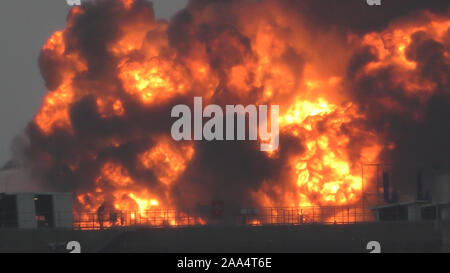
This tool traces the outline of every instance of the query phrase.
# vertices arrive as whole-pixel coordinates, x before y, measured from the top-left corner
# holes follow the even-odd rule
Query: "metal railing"
[[[59,212],[52,214],[35,215],[34,213],[19,216],[14,213],[8,213],[4,212],[0,213],[0,228],[11,227],[22,227],[21,225],[29,227],[69,227],[73,224],[73,228],[77,230],[96,230],[103,229],[137,227],[143,226],[148,227],[178,227],[208,225],[213,225],[225,223],[225,218],[230,219],[236,219],[231,223],[226,224],[245,225],[294,225],[317,224],[351,224],[374,221],[375,217],[372,211],[358,207],[325,207],[315,206],[313,207],[267,207],[248,209],[243,209],[239,212],[225,212],[219,217],[210,215],[205,211],[201,215],[196,211],[182,211],[175,209],[160,209],[137,211],[121,211],[101,212],[76,211]]]
[[[372,211],[358,207],[328,207],[312,206],[310,207],[267,207],[243,210],[241,214],[242,216],[242,223],[246,225],[292,225],[315,224],[352,224],[375,221],[375,217]]]
[[[188,212],[184,212],[174,209],[161,209],[157,210],[129,211],[116,211],[108,213],[98,213],[78,211],[73,211],[74,221],[74,229],[93,230],[110,228],[133,227],[140,226],[163,227],[169,227],[190,226],[201,225],[206,223],[203,219]]]

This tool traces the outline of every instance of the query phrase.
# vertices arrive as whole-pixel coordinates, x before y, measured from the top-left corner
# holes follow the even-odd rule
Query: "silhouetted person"
[[[120,215],[120,225],[123,226],[125,222],[125,216],[123,212],[121,210]]]
[[[97,210],[98,221],[100,226],[100,229],[103,229],[104,218],[105,204],[104,202]]]
[[[113,210],[110,214],[110,223],[114,226],[116,225],[117,219],[117,213],[114,211]]]

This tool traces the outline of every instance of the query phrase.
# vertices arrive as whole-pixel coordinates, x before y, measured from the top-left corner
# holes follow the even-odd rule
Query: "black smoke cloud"
[[[82,94],[87,85],[91,90],[93,82],[98,93],[105,89],[121,96],[125,110],[124,116],[103,118],[98,112],[94,97],[84,94],[70,106],[70,119],[75,134],[70,134],[63,129],[56,129],[48,136],[39,131],[35,123],[31,122],[27,128],[30,144],[25,153],[36,177],[44,187],[54,190],[82,192],[93,190],[94,181],[103,163],[109,161],[117,162],[125,166],[132,177],[150,187],[158,186],[153,172],[143,172],[136,167],[136,156],[156,144],[147,136],[168,134],[172,121],[169,117],[172,106],[181,103],[192,105],[192,96],[181,96],[152,108],[143,107],[141,103],[133,98],[124,96],[123,88],[114,68],[118,61],[106,48],[121,35],[119,25],[133,18],[139,17],[153,23],[155,19],[151,4],[140,0],[133,5],[131,12],[125,12],[117,1],[99,1],[83,4],[84,13],[68,28],[65,36],[66,52],[78,52],[87,62],[88,70],[76,76],[76,92]],[[391,89],[393,73],[388,67],[374,75],[359,75],[358,70],[378,56],[371,48],[361,48],[353,57],[348,66],[348,94],[360,104],[360,110],[367,115],[367,128],[386,135],[388,140],[397,143],[395,150],[383,152],[383,160],[397,163],[395,171],[404,177],[430,163],[441,168],[448,168],[450,160],[450,133],[448,122],[450,115],[449,85],[448,81],[449,63],[442,55],[449,50],[450,43],[441,44],[418,33],[408,49],[408,58],[419,63],[420,76],[436,83],[436,92],[424,107],[419,101],[406,97],[402,91]],[[337,29],[344,39],[346,31],[360,34],[383,29],[393,21],[426,9],[440,14],[448,11],[449,1],[383,1],[383,7],[368,7],[364,1],[313,0],[309,1],[281,0],[273,1],[191,0],[186,8],[177,13],[169,22],[168,29],[169,47],[180,56],[180,63],[195,50],[194,44],[204,44],[212,68],[221,78],[226,78],[231,67],[255,57],[250,47],[250,39],[241,33],[237,27],[242,13],[253,17],[261,4],[275,5],[284,10],[287,16],[303,18],[308,27],[320,33],[330,29]],[[259,145],[247,142],[231,143],[226,142],[218,143],[196,142],[195,147],[196,155],[178,182],[170,191],[179,205],[189,207],[216,199],[220,199],[239,207],[256,205],[249,198],[249,193],[260,188],[262,181],[283,181],[283,170],[293,153],[301,153],[304,148],[302,143],[282,132],[280,139],[280,155],[276,158],[270,158],[259,152]],[[53,90],[61,83],[61,62],[43,51],[39,60],[41,71],[49,90]],[[410,117],[390,110],[374,102],[381,96],[388,96],[412,111],[423,109],[423,118],[420,122],[411,121]],[[245,105],[253,102],[259,91],[254,89],[249,97],[237,98],[224,87],[219,85],[214,101],[220,105],[241,103]],[[285,53],[292,70],[302,71],[306,60],[302,53],[291,50]],[[216,11],[208,23],[196,24],[196,17],[206,9]],[[122,144],[118,147],[108,146],[103,144],[112,139],[119,139]],[[279,196],[275,191],[267,193],[276,200]],[[69,168],[72,163],[78,165],[76,169]],[[284,184],[284,189],[289,191],[291,186]],[[402,185],[409,185],[407,180]]]
[[[361,111],[365,113],[368,119],[366,124],[370,129],[386,135],[386,142],[395,143],[395,149],[384,151],[381,158],[385,163],[393,164],[392,173],[395,187],[402,193],[415,197],[417,189],[416,184],[418,173],[422,172],[425,179],[427,191],[431,191],[432,183],[441,175],[450,173],[450,129],[449,125],[450,111],[450,87],[449,83],[450,63],[448,56],[450,44],[448,38],[441,42],[437,41],[422,31],[418,31],[411,36],[412,42],[406,50],[406,56],[408,60],[416,62],[417,66],[413,73],[421,80],[432,84],[432,90],[422,91],[432,95],[426,99],[420,96],[412,96],[404,87],[396,83],[396,78],[401,77],[396,71],[395,66],[389,66],[378,70],[374,73],[358,75],[354,73],[371,61],[376,61],[378,57],[375,49],[366,47],[352,57],[348,70],[348,74],[352,96],[357,101]],[[389,98],[393,105],[399,105],[401,110],[396,107],[389,107],[380,102],[379,98]],[[450,30],[447,30],[446,36],[450,35]]]
[[[386,28],[391,22],[403,17],[425,11],[429,11],[438,14],[446,14],[450,5],[448,2],[437,0],[424,1],[418,0],[394,0],[396,1],[382,0],[382,6],[369,6],[365,0],[349,0],[347,1],[333,0],[302,1],[298,0],[285,0],[280,2],[282,6],[288,10],[306,17],[314,29],[318,27],[322,30],[329,29],[338,29],[344,32],[351,31],[361,34],[373,31],[380,31]]]

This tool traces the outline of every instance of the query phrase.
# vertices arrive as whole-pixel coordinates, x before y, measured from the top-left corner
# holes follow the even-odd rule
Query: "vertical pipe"
[[[380,188],[379,173],[379,165],[376,165],[376,175],[377,187],[376,191],[377,193],[377,203],[380,204]]]
[[[383,172],[383,196],[384,202],[388,203],[390,201],[389,194],[389,173],[387,172]]]
[[[331,207],[330,210],[333,215],[333,224],[336,223],[337,219],[336,221],[336,207]]]
[[[362,210],[364,210],[364,204],[365,206],[364,201],[364,164],[365,163],[361,162],[361,184],[362,182],[361,191],[361,196],[362,206]],[[364,214],[363,216],[363,222],[364,220]]]

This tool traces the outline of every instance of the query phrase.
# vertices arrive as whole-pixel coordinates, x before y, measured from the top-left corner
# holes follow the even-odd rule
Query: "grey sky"
[[[50,35],[56,30],[64,27],[66,16],[70,8],[64,0],[2,0],[0,11],[0,89],[1,93],[0,106],[0,167],[11,157],[10,149],[12,139],[17,135],[22,133],[26,125],[38,109],[46,90],[37,65],[37,61],[40,49]],[[153,0],[157,18],[168,18],[186,5],[187,0]]]

